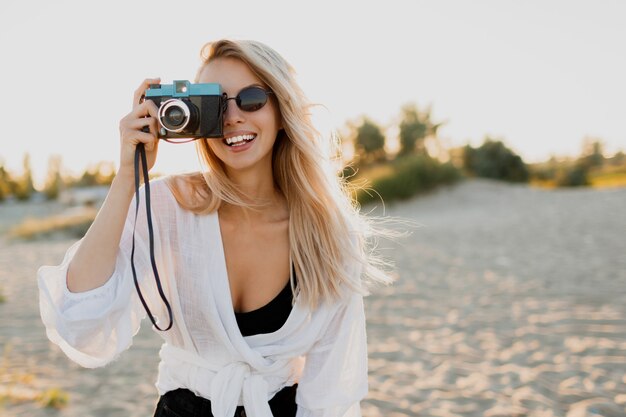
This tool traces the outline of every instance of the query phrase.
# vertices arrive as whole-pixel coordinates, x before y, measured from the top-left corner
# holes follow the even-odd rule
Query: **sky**
[[[133,92],[146,77],[161,77],[163,82],[193,78],[200,62],[198,54],[203,43],[221,38],[254,39],[270,45],[293,65],[303,88],[313,102],[321,104],[319,118],[337,130],[365,115],[391,131],[399,122],[401,106],[411,102],[424,109],[430,105],[433,121],[445,123],[438,134],[444,146],[479,145],[486,135],[499,139],[529,162],[547,160],[551,155],[572,156],[579,155],[584,137],[602,139],[608,154],[626,149],[626,24],[626,1],[610,1],[413,0],[361,1],[354,0],[305,2],[272,0],[258,1],[139,1],[1,0],[0,5],[0,80],[1,84],[0,121],[3,126],[0,142],[0,163],[13,172],[21,172],[24,154],[29,153],[37,183],[44,179],[50,155],[60,155],[68,173],[76,174],[102,160],[117,163],[119,156],[119,120],[131,110]],[[194,171],[200,167],[193,145],[162,144],[154,171],[169,173]]]

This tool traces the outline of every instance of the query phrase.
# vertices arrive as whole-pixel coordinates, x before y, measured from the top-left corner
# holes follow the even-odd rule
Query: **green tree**
[[[402,107],[402,116],[399,128],[400,150],[398,155],[406,155],[416,152],[420,154],[427,152],[423,142],[427,137],[436,136],[438,130],[442,123],[434,123],[431,119],[431,107],[424,111],[420,111],[415,104],[408,104]]]
[[[583,139],[582,152],[580,158],[580,162],[585,168],[589,168],[600,167],[604,164],[605,159],[604,154],[604,145],[601,140],[595,138],[587,137]]]
[[[58,198],[60,192],[63,186],[63,182],[61,176],[61,169],[62,161],[61,157],[57,155],[54,155],[49,158],[48,171],[43,191],[45,195],[48,200],[52,200]]]
[[[83,173],[81,177],[72,185],[79,187],[88,187],[92,186],[97,185],[97,171],[91,168],[87,168]]]
[[[11,193],[11,179],[9,174],[4,167],[4,163],[0,162],[0,201],[5,200]]]
[[[473,148],[467,144],[464,153],[464,168],[470,173],[477,176],[516,182],[526,182],[529,178],[529,172],[527,167],[522,158],[506,147],[502,141],[493,139],[486,137],[484,142],[479,148]]]
[[[626,155],[623,151],[619,150],[621,151],[616,152],[612,158],[611,159],[611,165],[618,166],[623,165],[626,161]]]
[[[556,181],[557,186],[573,187],[578,186],[586,186],[590,184],[588,173],[589,167],[584,163],[578,161],[570,166],[565,167],[559,171],[556,177]]]
[[[551,181],[555,179],[558,172],[560,168],[560,164],[555,155],[551,155],[548,161],[543,162],[532,165],[529,168],[533,178],[540,181]]]
[[[10,182],[10,186],[12,194],[19,200],[24,201],[30,199],[35,190],[33,183],[32,177],[32,173],[30,161],[30,156],[27,152],[24,157],[23,164],[23,172],[22,176]]]
[[[356,128],[355,145],[356,154],[360,156],[361,160],[365,162],[372,162],[384,160],[386,156],[384,149],[385,141],[385,137],[380,127],[374,122],[368,118],[364,118],[361,124]]]
[[[82,187],[86,187],[102,185],[110,185],[115,177],[115,168],[113,162],[99,162],[89,167],[85,170],[80,178],[72,183],[71,186]]]

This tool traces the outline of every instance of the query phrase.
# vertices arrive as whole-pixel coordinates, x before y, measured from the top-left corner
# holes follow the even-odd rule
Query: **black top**
[[[235,312],[237,323],[243,336],[248,336],[257,334],[270,333],[277,331],[284,325],[292,309],[292,304],[293,292],[289,281],[284,288],[274,299],[264,306],[249,312]]]

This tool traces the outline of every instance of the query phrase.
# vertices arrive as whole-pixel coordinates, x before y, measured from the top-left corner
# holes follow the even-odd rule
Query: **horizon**
[[[187,25],[172,25],[156,31],[144,23],[146,9],[155,10],[162,20],[170,6],[164,1],[123,3],[119,1],[90,5],[71,0],[49,3],[39,0],[29,3],[13,1],[0,4],[0,51],[8,64],[0,68],[0,78],[6,82],[0,111],[6,121],[0,157],[10,172],[21,172],[24,153],[29,153],[36,183],[44,181],[50,155],[61,155],[65,169],[78,174],[100,161],[119,163],[118,121],[129,111],[133,91],[145,77],[160,76],[165,84],[174,79],[192,79],[199,62],[198,51],[206,41],[224,37],[257,39],[273,47],[295,67],[300,84],[311,100],[326,107],[323,117],[329,129],[343,129],[346,123],[366,116],[386,129],[397,123],[402,105],[415,102],[421,110],[432,106],[432,120],[445,123],[438,135],[444,147],[479,146],[486,136],[500,140],[529,163],[580,155],[584,138],[596,138],[604,143],[607,156],[626,149],[626,136],[621,121],[626,110],[625,54],[621,54],[626,32],[620,18],[626,15],[626,4],[617,1],[594,4],[582,1],[524,2],[486,0],[467,4],[461,1],[391,3],[379,6],[352,1],[299,6],[286,2],[197,5],[182,0],[178,6]],[[163,144],[154,171],[166,174],[200,169],[194,149]],[[272,24],[273,5],[281,7],[280,26]],[[44,105],[40,112],[23,110],[35,108],[33,103]]]

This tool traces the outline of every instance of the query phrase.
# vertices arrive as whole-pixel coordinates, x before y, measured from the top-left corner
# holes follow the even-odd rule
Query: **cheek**
[[[276,129],[279,130],[283,129],[283,124],[281,112],[278,110],[278,106],[277,104],[273,106],[273,110]]]
[[[263,116],[267,124],[273,124],[273,127],[277,130],[282,129],[282,118],[281,113],[279,109],[278,103],[271,97],[266,106],[262,109],[264,112]]]

